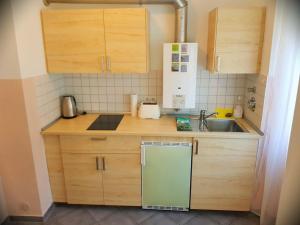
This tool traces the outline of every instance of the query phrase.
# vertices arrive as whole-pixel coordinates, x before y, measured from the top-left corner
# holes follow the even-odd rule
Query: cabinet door
[[[131,73],[144,73],[148,72],[148,35],[147,12],[145,8],[136,8],[132,9],[105,9],[104,12],[105,34],[108,71],[112,72]]]
[[[102,174],[102,170],[101,159],[102,159],[99,155],[93,154],[81,154],[63,153],[63,163],[65,175],[65,179],[67,196],[67,202],[73,204],[103,204],[103,193]]]
[[[252,197],[255,177],[255,168],[257,144],[257,140],[237,139],[224,139],[205,138],[196,140],[198,143],[198,149],[194,149],[192,173],[191,204],[192,209],[224,210],[249,211]]]
[[[42,18],[47,67],[49,73],[94,73],[99,72],[105,69],[105,47],[104,34],[103,13],[103,9],[76,9],[72,10],[68,9],[69,10],[46,10],[42,11]]]
[[[214,72],[227,73],[259,73],[260,71],[262,47],[263,47],[264,26],[265,20],[265,8],[251,7],[249,8],[219,8],[210,13],[208,48],[208,69]]]
[[[105,168],[103,174],[104,195],[104,199],[105,205],[116,205],[137,206],[141,206],[141,173],[140,154],[104,154],[105,162]]]

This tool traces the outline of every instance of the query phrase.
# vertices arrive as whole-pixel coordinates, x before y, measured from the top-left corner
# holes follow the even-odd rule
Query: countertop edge
[[[165,116],[161,120],[162,125],[162,129],[167,128],[164,132],[164,130],[153,129],[153,131],[149,130],[144,130],[139,127],[132,127],[129,129],[126,128],[131,124],[135,124],[135,119],[136,119],[137,123],[141,122],[140,118],[133,118],[127,115],[125,118],[126,122],[123,118],[122,127],[121,123],[117,129],[118,130],[108,131],[96,131],[86,130],[84,127],[91,123],[90,119],[95,119],[98,114],[94,114],[89,117],[84,121],[83,126],[78,127],[73,124],[77,124],[76,120],[70,121],[71,124],[65,120],[59,119],[51,123],[51,124],[41,131],[41,136],[69,136],[73,135],[84,136],[99,136],[103,135],[110,136],[115,136],[119,135],[128,136],[154,137],[161,136],[165,137],[200,138],[217,138],[240,139],[260,139],[262,136],[258,133],[255,130],[245,119],[236,119],[237,123],[245,130],[248,132],[239,133],[241,132],[206,132],[184,131],[176,131],[176,121],[170,123],[169,118],[172,118],[172,116]],[[143,121],[144,125],[149,128],[149,120]],[[78,123],[82,125],[82,121],[80,122],[80,118],[76,119],[79,119]],[[70,126],[68,129],[64,129],[64,126]],[[153,123],[157,124],[158,120],[154,120]],[[85,119],[84,117],[80,117],[83,119]]]
[[[119,135],[128,136],[139,136],[143,137],[143,136],[147,137],[156,136],[186,138],[218,138],[239,139],[259,139],[262,137],[258,134],[250,133],[236,133],[214,132],[203,132],[196,133],[192,132],[186,133],[188,132],[180,133],[154,133],[132,132],[92,132],[84,131],[62,132],[54,132],[50,131],[50,132],[45,131],[41,133],[44,136],[73,136],[71,135],[78,136],[102,136],[100,135],[115,136]]]

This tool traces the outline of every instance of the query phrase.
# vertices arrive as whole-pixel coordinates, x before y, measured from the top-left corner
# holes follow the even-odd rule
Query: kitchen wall
[[[46,75],[36,76],[35,81],[35,91],[36,89],[35,95],[37,99],[38,115],[40,119],[40,127],[44,127],[56,119],[60,117],[61,113],[60,104],[60,96],[66,94],[65,90],[64,81],[64,75],[54,75],[50,76]]]
[[[33,77],[39,75],[46,74],[42,33],[40,18],[40,10],[44,5],[42,0],[25,0],[21,1],[12,1],[12,11],[14,19],[15,38],[17,45],[17,50],[18,54],[20,71],[23,78]]]
[[[41,37],[41,27],[39,18],[42,1],[30,0],[21,1],[6,1],[8,5],[1,13],[0,56],[0,106],[1,110],[0,127],[0,173],[7,205],[7,214],[13,216],[42,216],[47,210],[52,202],[51,194],[47,170],[44,148],[40,131],[39,115],[37,115],[37,99],[35,95],[35,86],[34,84],[35,76],[45,74],[45,67],[42,40]]]
[[[2,224],[4,220],[8,217],[8,214],[6,206],[6,201],[3,188],[2,182],[2,178],[0,176],[0,224]]]
[[[4,79],[8,78],[10,79],[19,78],[20,71],[18,59],[17,48],[16,40],[15,35],[14,23],[10,3],[9,5],[7,0],[6,2],[1,1],[0,14],[0,30],[1,28],[0,37],[0,79]]]
[[[273,34],[274,21],[275,13],[275,0],[269,0],[265,2],[266,4],[266,20],[265,29],[264,42],[262,54],[262,58],[260,75],[248,75],[247,80],[245,96],[245,112],[244,116],[254,124],[257,128],[262,129],[262,122],[263,111],[265,92],[267,81],[269,75],[269,71],[271,51],[272,46]],[[254,95],[256,99],[256,108],[254,112],[248,109],[247,102],[251,94],[247,92],[247,88],[256,87],[256,92]]]
[[[263,75],[247,75],[246,80],[245,91],[244,112],[244,116],[249,120],[258,128],[260,128],[262,123],[262,119],[264,102],[267,77]],[[254,96],[256,100],[256,106],[255,111],[251,111],[248,107],[248,100],[253,96]],[[255,87],[257,92],[253,94],[248,91],[248,88],[252,88]]]
[[[148,99],[156,99],[161,106],[162,100],[162,72],[158,71],[153,71],[145,75],[138,74],[128,75],[107,74],[93,75],[64,75],[66,76],[57,75],[41,76],[36,84],[37,90],[37,95],[39,106],[40,117],[43,125],[50,123],[60,115],[59,102],[58,96],[63,94],[69,94],[74,95],[77,101],[79,110],[90,112],[130,112],[130,94],[136,93],[139,97],[139,102]],[[232,108],[237,101],[238,96],[244,98],[246,79],[247,75],[216,75],[218,74],[211,75],[206,71],[199,71],[197,77],[197,86],[196,109],[180,111],[179,113],[187,113],[198,114],[201,109],[205,109],[209,111],[214,111],[216,107],[225,107]],[[162,113],[174,113],[173,110],[162,109]]]
[[[90,76],[86,77],[85,75],[65,76],[65,92],[76,96],[78,100],[80,109],[88,111],[101,112],[129,112],[130,108],[130,94],[135,93],[139,95],[139,100],[142,101],[147,99],[147,97],[151,99],[154,98],[162,105],[162,72],[158,71],[154,71],[146,75],[108,75]],[[199,113],[200,109],[206,109],[213,112],[217,106],[222,107],[232,107],[238,95],[244,97],[245,75],[215,75],[211,76],[207,71],[199,71],[197,78],[196,108],[191,110],[184,110],[179,112],[195,113],[195,114]],[[162,113],[175,112],[172,110],[162,109]]]

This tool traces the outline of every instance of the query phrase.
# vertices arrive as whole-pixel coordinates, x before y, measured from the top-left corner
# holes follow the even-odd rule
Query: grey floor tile
[[[140,224],[145,225],[175,225],[177,224],[164,213],[162,212],[158,212],[156,213],[152,216]]]
[[[41,222],[7,222],[2,225],[43,225],[43,223]]]
[[[58,225],[91,225],[96,223],[97,222],[92,216],[85,208],[80,208],[82,209],[77,209],[72,211],[72,212],[60,217],[56,220],[58,223]]]
[[[245,213],[234,212],[218,211],[210,211],[206,212],[202,212],[205,214],[214,221],[218,222],[221,225],[231,225],[231,223],[235,220],[244,216],[245,216]]]
[[[124,212],[118,211],[120,212],[115,213],[111,215],[110,215],[103,220],[99,222],[99,225],[136,225],[136,223]]]
[[[79,210],[83,207],[79,206],[65,205],[60,205],[58,204],[53,207],[49,213],[47,219],[44,224],[47,225],[54,225],[58,224],[57,219],[61,218],[61,217],[65,216],[69,213],[73,212],[77,210]]]
[[[165,212],[166,215],[176,223],[176,224],[181,225],[185,224],[197,215],[196,213],[190,212]]]
[[[252,213],[242,212],[214,211],[206,211],[174,212],[166,211],[144,210],[140,208],[130,207],[118,207],[96,206],[77,206],[57,205],[50,213],[45,225],[259,225],[259,218]],[[41,225],[34,223],[30,224],[26,223],[17,224],[6,224],[9,225]]]
[[[203,215],[198,215],[187,222],[185,225],[219,225],[219,223],[211,219],[209,216],[202,214]]]
[[[89,206],[91,207],[87,207],[87,210],[97,222],[101,221],[110,216],[117,213],[120,210],[116,207],[112,207],[98,206]]]
[[[128,214],[130,218],[138,224],[139,224],[146,220],[155,214],[156,212],[152,210],[145,210],[137,208],[127,208],[123,210]]]
[[[260,220],[258,216],[252,215],[246,215],[248,216],[241,217],[234,220],[231,225],[258,225],[260,224]]]

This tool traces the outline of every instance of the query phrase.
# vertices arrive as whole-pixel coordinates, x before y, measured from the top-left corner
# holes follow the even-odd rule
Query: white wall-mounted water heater
[[[163,68],[163,108],[178,109],[188,109],[195,108],[196,85],[197,69],[197,65],[198,43],[164,43]]]

